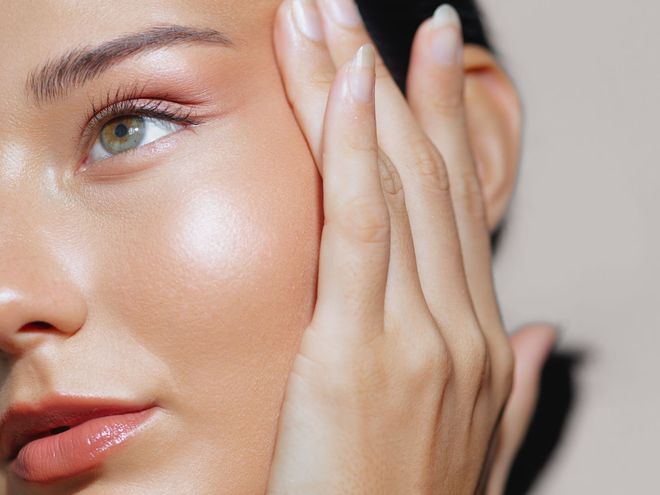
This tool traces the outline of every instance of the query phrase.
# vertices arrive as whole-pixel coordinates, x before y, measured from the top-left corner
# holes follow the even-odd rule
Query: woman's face
[[[0,493],[177,494],[259,493],[265,487],[289,366],[314,306],[319,239],[322,221],[320,180],[304,139],[288,105],[272,49],[272,21],[279,0],[144,0],[140,1],[10,0],[2,2],[0,21],[0,111],[4,124],[0,128],[0,344],[3,357],[0,411],[15,403],[37,404],[54,395],[89,396],[160,405],[149,424],[93,472],[47,484],[26,483],[13,474],[3,458]],[[93,112],[102,112],[116,97],[128,98],[153,111],[166,111],[197,122],[194,126],[157,117],[115,119],[108,114],[81,135]],[[194,32],[160,29],[113,50],[109,48],[53,74],[53,66],[74,49],[92,49],[111,40],[171,24]],[[116,117],[136,114],[124,103]],[[150,50],[139,50],[140,43],[149,43]],[[51,72],[39,70],[49,62]],[[211,28],[223,34],[208,36]]]

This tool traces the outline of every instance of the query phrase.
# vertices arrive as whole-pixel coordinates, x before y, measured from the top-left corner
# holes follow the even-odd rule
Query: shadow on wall
[[[505,495],[521,495],[530,494],[534,484],[552,457],[553,453],[560,442],[561,437],[573,408],[576,397],[575,373],[577,369],[584,361],[586,354],[582,351],[552,352],[545,366],[542,376],[539,400],[525,440],[519,452],[511,472]]]

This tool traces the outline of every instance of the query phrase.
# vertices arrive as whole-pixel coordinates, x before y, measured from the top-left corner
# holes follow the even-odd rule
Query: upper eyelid
[[[218,112],[216,105],[216,99],[206,88],[198,89],[186,87],[184,92],[179,87],[172,89],[151,79],[145,81],[119,85],[114,89],[109,89],[104,93],[88,100],[88,109],[79,125],[74,154],[78,157],[76,169],[79,170],[89,159],[89,154],[99,136],[103,126],[115,118],[122,116],[139,115],[176,123],[183,125],[184,129],[177,129],[176,133],[185,129],[193,130],[210,119],[219,118],[227,114],[231,108],[224,108]],[[108,157],[101,160],[112,158]]]
[[[83,126],[80,131],[81,139],[84,141],[88,139],[96,127],[103,125],[115,118],[132,113],[158,118],[165,118],[168,116],[162,114],[172,114],[169,107],[162,108],[163,105],[170,104],[164,100],[160,100],[145,98],[140,99],[126,100],[115,102],[103,108],[94,114]],[[178,117],[183,121],[190,118],[193,112],[192,109],[188,109],[187,113]],[[138,102],[143,101],[143,103]]]
[[[135,152],[144,146],[152,143],[146,143],[114,155],[96,160],[86,165],[89,158],[88,154],[91,150],[90,146],[94,146],[100,137],[98,133],[104,126],[115,119],[131,115],[142,115],[149,119],[162,120],[179,124],[184,120],[189,120],[183,124],[187,127],[193,127],[202,121],[189,118],[192,113],[192,108],[186,114],[177,117],[179,122],[172,118],[158,114],[159,110],[154,110],[155,115],[145,115],[141,110],[140,105],[136,105],[136,100],[127,100],[129,101],[116,102],[100,111],[105,115],[98,118],[96,114],[86,127],[89,128],[89,134],[94,134],[94,139],[82,139],[80,143],[88,148],[85,160],[78,165],[77,169],[87,170],[89,167],[93,167],[95,163],[111,159],[116,156]],[[146,106],[155,103],[147,98],[147,103],[141,106]],[[173,133],[180,132],[181,128]],[[154,108],[160,108],[159,104]],[[115,110],[119,108],[119,112]]]
[[[116,101],[103,108],[89,118],[81,129],[77,155],[79,156],[83,154],[85,150],[89,150],[93,143],[92,138],[97,135],[101,128],[106,124],[114,119],[122,116],[135,115],[142,115],[148,117],[171,121],[188,125],[195,125],[201,123],[200,119],[191,118],[194,112],[192,108],[188,108],[186,112],[177,116],[177,119],[168,118],[164,113],[174,114],[169,107],[161,108],[161,104],[173,104],[182,108],[186,105],[175,104],[161,99],[145,98],[138,98],[131,100]],[[99,117],[99,113],[104,115]],[[155,107],[152,106],[156,103]]]
[[[79,128],[79,145],[77,151],[78,154],[82,153],[84,149],[88,144],[91,132],[94,126],[99,126],[99,119],[94,119],[98,114],[102,113],[106,114],[111,113],[107,110],[117,109],[119,105],[127,105],[135,101],[161,101],[174,104],[179,100],[176,104],[186,106],[180,99],[166,91],[148,91],[148,87],[154,82],[150,80],[141,82],[135,82],[132,84],[119,84],[114,91],[108,89],[97,103],[93,97],[89,100],[89,107],[84,117],[83,122]]]
[[[98,106],[92,97],[90,101],[90,107],[85,117],[83,125],[80,128],[80,133],[82,137],[84,131],[89,125],[96,115],[104,111],[108,108],[124,101],[133,100],[137,100],[144,91],[146,87],[146,83],[140,86],[136,83],[131,86],[118,86],[115,91],[114,96],[109,89]]]

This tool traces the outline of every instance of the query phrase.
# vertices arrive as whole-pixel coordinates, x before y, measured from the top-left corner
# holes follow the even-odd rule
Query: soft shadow
[[[506,216],[501,222],[497,228],[491,233],[491,249],[494,257],[499,250],[500,244],[504,234],[507,228],[508,224]]]
[[[570,417],[578,393],[576,389],[575,376],[577,369],[584,361],[586,355],[584,351],[563,351],[552,353],[546,363],[542,376],[539,400],[528,432],[511,471],[505,495],[522,495],[531,493],[533,487],[545,467],[551,459],[562,438],[562,434]]]

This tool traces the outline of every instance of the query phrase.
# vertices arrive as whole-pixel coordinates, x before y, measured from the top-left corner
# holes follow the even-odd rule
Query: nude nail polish
[[[328,9],[334,21],[346,27],[359,27],[362,23],[362,19],[358,8],[354,0],[324,0],[324,4]]]
[[[372,101],[374,97],[374,90],[375,76],[374,72],[375,62],[375,50],[372,45],[366,44],[359,48],[351,64],[348,75],[350,91],[352,96],[357,100],[367,103]]]
[[[292,11],[295,22],[299,30],[304,36],[313,41],[319,41],[323,39],[323,32],[319,13],[315,4],[314,0],[292,0]]]
[[[433,17],[433,23],[435,27],[441,28],[447,26],[454,26],[460,29],[460,18],[457,12],[454,7],[449,4],[443,4],[438,7],[435,11]]]
[[[454,8],[448,4],[444,4],[437,8],[432,19],[432,24],[434,31],[432,41],[432,52],[435,60],[438,64],[447,66],[459,64],[462,58],[462,38],[460,17]]]

